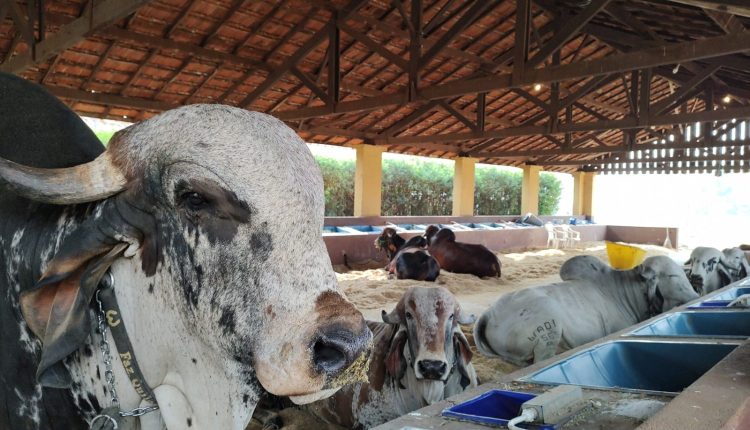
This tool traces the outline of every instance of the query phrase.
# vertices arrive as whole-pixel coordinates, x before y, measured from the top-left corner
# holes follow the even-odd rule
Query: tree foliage
[[[418,161],[414,162],[398,160],[383,160],[383,172],[382,215],[450,215],[452,210],[453,168],[447,164]],[[475,215],[520,215],[522,173],[500,169],[490,166],[480,166],[476,169],[475,206]],[[323,175],[326,204],[325,216],[349,216],[353,215],[355,163],[353,160],[339,160],[323,157],[316,157]],[[541,215],[554,214],[558,209],[561,192],[561,182],[551,174],[542,173],[540,179],[540,193],[539,202]]]

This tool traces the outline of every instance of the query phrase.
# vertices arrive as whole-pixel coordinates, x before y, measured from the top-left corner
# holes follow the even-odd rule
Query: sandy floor
[[[502,278],[478,278],[472,275],[458,274],[442,271],[435,283],[406,280],[389,279],[382,262],[370,262],[354,266],[352,271],[342,266],[335,267],[339,284],[349,299],[362,311],[366,318],[379,321],[382,308],[390,312],[407,288],[416,285],[440,285],[451,291],[459,300],[464,312],[479,315],[503,294],[528,287],[559,281],[558,271],[561,265],[568,259],[576,255],[594,255],[607,262],[606,248],[604,242],[587,242],[572,248],[558,249],[531,249],[497,254],[502,264]],[[475,352],[473,362],[481,380],[485,381],[495,379],[502,374],[509,373],[517,368],[496,358],[486,358]],[[679,252],[666,248],[647,245],[637,245],[647,250],[647,256],[658,255],[671,255],[676,261],[683,262],[687,259],[685,251]],[[470,326],[464,330],[473,346],[473,339]]]
[[[594,255],[607,262],[606,248],[604,242],[579,243],[575,248],[555,249],[531,249],[497,254],[502,264],[502,278],[478,278],[472,275],[454,274],[443,270],[435,283],[406,280],[389,279],[384,267],[385,261],[373,261],[355,265],[350,269],[343,266],[335,267],[339,284],[347,296],[363,313],[367,319],[379,321],[381,309],[390,311],[408,288],[415,285],[431,286],[438,285],[445,287],[456,295],[464,311],[478,316],[503,294],[528,287],[559,281],[558,271],[561,265],[568,259],[576,255]],[[515,366],[498,359],[484,357],[475,350],[471,327],[465,327],[464,331],[474,351],[473,363],[481,382],[486,382],[516,370]],[[285,429],[311,428],[322,424],[298,411],[285,410]],[[658,246],[637,245],[647,250],[647,256],[658,255],[668,255],[681,263],[688,259],[687,250],[676,251]]]

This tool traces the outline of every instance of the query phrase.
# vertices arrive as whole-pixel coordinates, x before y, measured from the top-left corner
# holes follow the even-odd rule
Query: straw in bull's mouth
[[[366,353],[362,353],[350,366],[350,367],[339,375],[329,380],[326,385],[330,387],[341,386],[347,385],[359,382],[363,382],[365,383],[369,382],[368,373],[370,362],[370,354]]]

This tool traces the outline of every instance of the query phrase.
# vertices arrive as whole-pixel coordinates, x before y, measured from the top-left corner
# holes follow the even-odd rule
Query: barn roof
[[[289,123],[306,141],[339,145],[380,144],[395,152],[444,157],[471,156],[492,164],[518,165],[529,163],[560,171],[750,171],[749,123],[750,104],[750,8],[744,1],[678,0],[312,0],[97,0],[0,0],[0,69],[39,82],[83,115],[132,121],[148,118],[164,110],[189,103],[223,103],[270,113]]]

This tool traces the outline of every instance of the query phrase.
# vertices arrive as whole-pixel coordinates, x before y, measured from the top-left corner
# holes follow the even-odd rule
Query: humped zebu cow
[[[344,384],[363,379],[373,336],[361,315],[339,291],[321,235],[324,203],[321,175],[305,143],[285,124],[267,115],[221,105],[193,105],[172,110],[116,133],[106,149],[76,115],[40,87],[10,75],[0,75],[0,349],[1,429],[85,429],[99,413],[95,425],[113,427],[121,412],[158,404],[158,410],[136,418],[122,418],[118,429],[244,429],[263,389],[302,404],[329,396]],[[120,404],[102,413],[113,404],[115,393]]]
[[[483,245],[457,242],[455,234],[452,230],[445,228],[440,229],[436,226],[432,225],[426,229],[425,235],[428,245],[428,251],[437,261],[441,268],[450,272],[472,274],[479,277],[501,277],[501,264],[496,255]]]
[[[310,411],[323,420],[349,428],[371,428],[428,405],[462,392],[466,389],[477,385],[476,371],[471,363],[472,354],[467,340],[459,325],[473,324],[474,315],[463,315],[460,305],[447,289],[440,287],[411,287],[402,297],[391,313],[382,312],[383,323],[368,321],[368,325],[374,334],[374,347],[368,375],[369,383],[360,382],[343,388],[328,399],[305,406]]]
[[[388,273],[395,275],[397,279],[409,279],[433,282],[439,275],[440,271],[440,267],[437,261],[426,249],[415,246],[406,246],[399,250],[394,259],[388,264],[387,269]]]
[[[500,297],[479,319],[474,328],[474,338],[478,349],[483,355],[499,357],[516,365],[523,366],[544,360],[556,354],[610,334],[699,297],[689,283],[681,267],[666,256],[649,257],[640,265],[630,270],[613,270],[591,256],[577,256],[566,262],[565,273],[566,281],[516,291]]]
[[[426,239],[422,236],[418,235],[406,240],[398,234],[394,228],[386,227],[376,239],[374,243],[376,249],[381,250],[385,252],[389,262],[392,262],[399,250],[405,247],[426,247]]]
[[[736,247],[734,248],[727,248],[722,251],[724,255],[722,262],[728,271],[732,282],[740,280],[750,276],[750,265],[744,251]]]
[[[395,229],[389,227],[384,229],[375,242],[375,247],[386,252],[389,262],[384,269],[390,274],[395,275],[397,279],[409,279],[432,282],[438,277],[440,268],[437,262],[426,249],[427,242],[424,236],[418,235],[406,240],[396,233]]]
[[[686,263],[686,272],[692,286],[699,294],[704,295],[721,288],[731,283],[748,276],[750,270],[743,252],[737,248],[730,248],[723,251],[709,247],[697,247],[692,252],[689,259]]]

